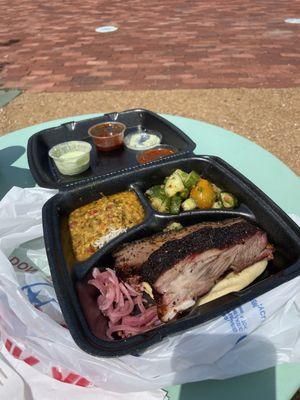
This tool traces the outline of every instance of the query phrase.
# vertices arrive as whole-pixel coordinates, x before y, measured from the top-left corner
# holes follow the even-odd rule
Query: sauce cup
[[[177,153],[178,153],[178,149],[174,146],[165,144],[161,144],[152,148],[153,149],[146,150],[137,154],[136,158],[139,164],[143,164],[158,160],[159,159],[173,155]]]
[[[112,151],[119,148],[123,146],[124,134],[126,127],[123,123],[117,122],[106,122],[97,124],[88,129],[88,134],[91,136],[94,143],[98,150],[107,152]]]
[[[90,143],[83,141],[68,141],[56,145],[50,149],[48,154],[53,160],[57,168],[61,174],[66,175],[76,175],[81,173],[88,169],[90,165],[90,154],[92,147]]]

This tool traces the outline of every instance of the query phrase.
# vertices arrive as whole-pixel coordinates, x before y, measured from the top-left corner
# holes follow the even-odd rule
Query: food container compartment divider
[[[203,210],[198,212],[186,212],[179,215],[165,214],[159,214],[154,212],[147,217],[142,223],[112,240],[88,259],[84,261],[74,263],[74,273],[77,280],[81,280],[95,267],[99,267],[100,271],[105,264],[105,262],[101,265],[100,261],[110,255],[121,244],[133,241],[138,239],[147,237],[157,233],[161,233],[168,224],[174,222],[180,222],[184,226],[193,224],[195,218],[200,218],[201,222],[210,221],[219,221],[225,219],[242,217],[249,220],[251,222],[256,222],[252,213],[247,214],[239,212],[222,210],[208,211]]]
[[[170,222],[176,221],[179,219],[186,217],[187,219],[191,217],[192,219],[196,216],[203,216],[204,220],[215,219],[219,220],[230,217],[231,218],[244,216],[246,218],[252,220],[252,222],[256,222],[255,216],[247,206],[242,203],[239,207],[232,209],[228,209],[224,208],[220,209],[196,209],[189,211],[182,211],[178,214],[161,213],[154,210],[154,216],[159,219],[166,220],[170,220]]]
[[[93,265],[97,264],[98,259],[102,257],[105,254],[112,250],[118,245],[127,237],[135,239],[134,238],[138,235],[140,231],[143,231],[148,222],[152,219],[153,211],[149,204],[147,200],[141,191],[138,185],[131,183],[127,186],[128,185],[123,186],[122,191],[130,190],[135,192],[144,209],[145,216],[143,221],[137,225],[130,228],[125,232],[116,237],[106,244],[87,259],[82,261],[75,260],[73,264],[74,274],[76,277],[76,279],[82,279],[87,272],[91,269]],[[65,220],[65,228],[64,233],[65,234],[61,235],[60,242],[69,235],[66,219]],[[93,193],[92,201],[99,198],[99,193]],[[111,193],[106,191],[105,190],[105,194],[108,195],[115,193],[115,189],[111,188]],[[86,204],[86,198],[82,197],[83,202],[77,206],[79,207]],[[68,195],[65,203],[66,205],[68,202]],[[63,213],[67,218],[65,210],[64,210]],[[72,192],[68,191],[65,193],[69,194]],[[69,240],[69,246],[71,246],[70,239]],[[89,194],[92,195],[92,189]],[[72,190],[76,192],[76,189]]]
[[[218,220],[242,216],[254,222],[255,222],[255,216],[245,204],[240,204],[238,208],[230,210],[228,209],[216,209],[202,210],[198,209],[190,211],[182,212],[178,215],[164,213],[160,213],[153,209],[149,203],[147,198],[144,193],[143,189],[144,183],[136,182],[128,185],[128,190],[134,190],[144,207],[145,213],[145,220],[140,224],[131,228],[127,231],[113,239],[90,257],[86,260],[82,261],[76,261],[74,264],[74,273],[77,279],[82,279],[98,261],[105,254],[115,249],[122,242],[127,239],[131,241],[135,239],[143,230],[148,227],[154,228],[152,233],[158,233],[169,223],[179,221],[188,221],[192,220],[197,216],[202,216],[203,221]]]
[[[114,250],[121,244],[125,241],[130,240],[134,240],[139,239],[141,235],[144,236],[145,229],[151,224],[151,216],[150,216],[140,224],[132,228],[120,235],[113,239],[90,257],[86,260],[79,262],[78,261],[74,263],[73,268],[74,275],[78,281],[79,280],[83,279],[90,271],[93,267],[98,266],[101,270],[101,263],[99,265],[99,260],[108,255]]]
[[[60,192],[46,203],[43,209],[43,220],[46,248],[53,282],[65,320],[76,343],[84,350],[93,355],[111,357],[126,354],[137,354],[165,337],[205,322],[291,279],[300,274],[300,229],[279,207],[248,180],[225,162],[214,156],[191,156],[183,159],[166,160],[158,165],[152,165],[142,170],[127,171],[122,174],[94,180],[70,187]],[[103,268],[102,261],[119,243],[147,236],[160,230],[170,221],[180,221],[187,225],[206,220],[218,220],[233,216],[241,216],[255,222],[268,233],[269,239],[278,249],[274,262],[270,262],[265,272],[248,287],[239,292],[230,294],[199,307],[196,312],[161,326],[147,333],[116,341],[101,340],[91,332],[83,313],[83,309],[75,289],[75,285],[83,285],[93,266]],[[115,239],[101,251],[87,261],[82,263],[82,271],[79,271],[79,264],[74,263],[74,257],[71,253],[70,241],[65,233],[67,216],[70,211],[97,198],[100,192],[108,194],[120,192],[129,188],[135,190],[146,211],[147,216],[141,224]],[[232,210],[201,210],[174,215],[157,213],[149,205],[144,194],[145,190],[154,184],[159,184],[164,178],[177,168],[196,171],[238,197],[240,204],[239,208]]]

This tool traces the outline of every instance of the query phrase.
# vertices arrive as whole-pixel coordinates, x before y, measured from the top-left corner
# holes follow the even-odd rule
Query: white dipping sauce
[[[78,157],[80,157],[85,154],[84,152],[80,151],[71,151],[66,153],[65,153],[60,156],[59,159],[62,160],[66,160]]]
[[[90,162],[90,158],[91,146],[89,143],[82,141],[67,141],[59,144],[51,148],[49,152],[49,155],[53,160],[60,173],[67,175],[75,175],[81,173],[89,168]]]
[[[74,175],[82,172],[89,167],[90,159],[90,154],[83,151],[77,150],[72,150],[74,151],[69,151],[60,155],[61,156],[56,160],[56,164],[62,174],[69,175]]]
[[[143,138],[143,134],[139,133],[134,133],[129,136],[129,137],[126,144],[129,148],[134,149],[147,149],[155,146],[159,144],[160,144],[161,139],[156,135],[155,134],[147,133],[146,139]]]

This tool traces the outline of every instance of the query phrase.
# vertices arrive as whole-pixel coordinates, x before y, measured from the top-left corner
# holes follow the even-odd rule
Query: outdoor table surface
[[[176,116],[162,115],[185,132],[197,145],[194,154],[215,155],[222,158],[238,170],[255,184],[279,205],[285,212],[300,215],[300,200],[299,177],[282,162],[274,156],[254,143],[238,135],[218,127],[194,120]],[[289,400],[300,386],[300,364],[286,364],[262,371],[224,380],[211,380],[167,388],[171,400],[207,400],[240,398],[244,400],[252,399]],[[59,125],[64,122],[96,117],[102,114],[93,114],[66,118],[28,127],[0,137],[0,199],[4,196],[12,186],[27,187],[36,186],[28,168],[26,150],[28,138],[36,132]]]

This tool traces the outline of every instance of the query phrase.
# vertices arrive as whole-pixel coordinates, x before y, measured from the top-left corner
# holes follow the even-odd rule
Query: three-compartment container
[[[71,132],[65,127],[71,124],[38,133],[31,138],[28,149],[28,156],[31,170],[38,183],[42,186],[60,188],[60,192],[46,203],[43,209],[43,221],[45,244],[54,287],[66,322],[75,341],[79,347],[93,355],[110,357],[128,354],[137,354],[167,336],[184,330],[209,320],[291,279],[300,274],[300,231],[290,218],[252,183],[219,158],[210,156],[194,156],[192,152],[195,146],[182,132],[162,118],[146,110],[133,110],[118,114],[118,120],[126,124],[130,133],[139,124],[159,131],[163,137],[163,143],[174,145],[181,150],[176,155],[148,164],[140,166],[133,163],[137,156],[128,155],[128,167],[120,162],[121,170],[117,168],[117,164],[104,163],[106,169],[99,169],[101,155],[95,154],[94,165],[87,175],[68,178],[59,175],[45,155],[50,146],[65,140],[66,128],[70,139],[80,136],[81,140],[88,140],[87,133],[88,127],[96,123],[94,119],[76,123]],[[201,306],[178,319],[162,325],[150,331],[129,338],[111,341],[105,336],[106,318],[98,311],[96,302],[97,292],[87,281],[93,268],[97,267],[102,270],[109,266],[113,267],[111,253],[123,243],[146,237],[163,230],[169,222],[177,221],[186,226],[204,221],[216,221],[240,216],[255,223],[267,232],[269,240],[276,248],[274,259],[270,261],[264,273],[249,286],[241,291],[229,294]],[[108,243],[85,261],[76,261],[73,250],[68,224],[68,217],[74,209],[98,199],[101,193],[109,195],[130,189],[136,193],[144,209],[144,220]],[[232,193],[239,199],[239,207],[231,210],[219,209],[195,210],[174,215],[156,212],[150,205],[144,193],[150,187],[160,183],[177,168],[187,171],[195,170],[199,174]],[[115,153],[111,159],[119,160],[123,155]],[[43,152],[37,155],[39,147],[43,147]],[[109,119],[116,114],[99,118]],[[81,128],[76,131],[76,125]]]

